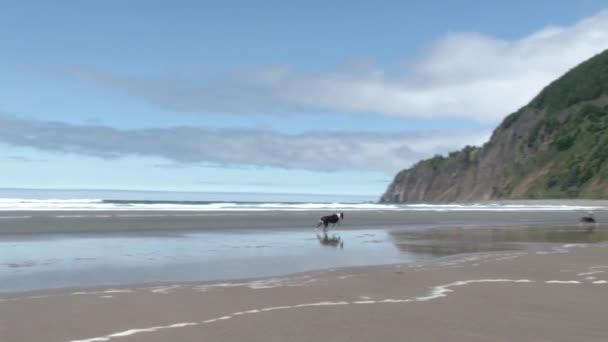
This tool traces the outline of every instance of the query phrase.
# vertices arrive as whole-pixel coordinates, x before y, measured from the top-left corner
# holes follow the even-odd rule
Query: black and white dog
[[[331,225],[334,226],[337,224],[340,225],[340,221],[344,219],[344,214],[342,212],[335,214],[321,217],[317,226],[317,228],[321,226],[322,225],[324,226],[323,230],[326,231],[328,227],[329,224],[333,224]]]

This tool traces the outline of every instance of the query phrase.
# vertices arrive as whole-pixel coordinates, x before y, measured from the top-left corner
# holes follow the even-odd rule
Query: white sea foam
[[[108,294],[113,293],[132,293],[135,291],[128,289],[110,289],[106,290],[102,292]]]
[[[193,289],[200,292],[206,292],[212,289],[238,287],[246,287],[257,290],[262,289],[267,289],[279,287],[299,287],[308,285],[317,281],[317,279],[306,275],[302,276],[285,278],[272,278],[239,283],[234,282],[203,285],[194,286]]]
[[[475,280],[471,280],[459,281],[443,285],[435,286],[432,290],[430,294],[426,296],[414,298],[415,301],[426,301],[436,299],[441,297],[445,297],[449,292],[453,292],[452,287],[462,286],[475,283],[532,283],[532,280],[524,279],[519,279],[515,280],[509,279],[477,279]]]
[[[152,201],[145,202],[139,201],[105,201],[101,199],[36,199],[14,198],[0,198],[0,211],[40,211],[69,210],[93,211],[97,210],[138,211],[154,210],[159,211],[295,211],[326,210],[341,211],[358,210],[409,211],[490,211],[494,212],[505,211],[513,212],[524,211],[573,211],[608,210],[608,207],[598,206],[564,205],[535,205],[513,204],[478,204],[474,203],[468,204],[390,204],[368,203],[316,203],[234,202],[172,202]],[[57,216],[63,218],[78,218],[83,216],[73,214]],[[0,218],[21,218],[14,215],[10,217],[0,215]]]
[[[566,248],[572,248],[581,247],[585,247],[588,245],[584,244],[580,244],[581,243],[577,244],[565,244],[561,247]]]
[[[580,284],[580,281],[574,280],[549,280],[551,281],[547,281],[544,283],[551,284]]]
[[[395,303],[422,302],[431,300],[446,296],[447,293],[455,291],[451,287],[462,286],[475,283],[531,283],[535,281],[525,279],[478,279],[470,280],[460,281],[433,287],[429,295],[421,297],[394,299],[375,300],[341,301],[325,301],[299,304],[288,306],[279,306],[262,308],[236,312],[231,314],[205,320],[199,322],[177,323],[161,326],[156,326],[147,328],[131,329],[100,337],[80,340],[74,340],[70,342],[89,342],[108,341],[112,340],[116,337],[123,337],[141,333],[154,332],[165,329],[186,327],[187,326],[195,326],[205,324],[209,324],[225,320],[229,320],[235,317],[244,315],[264,313],[279,310],[285,310],[316,307],[341,306],[352,305],[366,305],[384,303]]]
[[[590,272],[579,273],[578,276],[591,275],[605,272],[603,271],[588,271]]]
[[[275,307],[270,307],[261,309],[260,311],[266,312],[271,311],[280,310],[289,309],[292,307],[290,306],[279,306]]]
[[[172,285],[168,286],[161,286],[149,288],[152,293],[157,293],[166,294],[171,293],[178,289],[182,287],[181,285]]]

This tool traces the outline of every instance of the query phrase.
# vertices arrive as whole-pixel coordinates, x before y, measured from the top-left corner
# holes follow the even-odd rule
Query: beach
[[[541,254],[533,254],[512,252],[457,258],[427,265],[397,265],[315,272],[261,280],[251,280],[214,284],[175,284],[31,293],[25,296],[4,296],[0,305],[2,341],[316,341],[321,340],[344,341],[368,341],[374,339],[389,341],[415,340],[434,341],[605,341],[608,336],[605,314],[608,303],[608,247],[604,244],[592,246],[563,246]]]
[[[244,211],[237,209],[220,211],[216,210],[197,211],[193,210],[136,210],[47,210],[25,211],[5,210],[0,212],[0,234],[110,233],[138,232],[211,231],[266,229],[313,229],[317,224],[320,216],[329,214],[342,209],[290,210],[276,210]],[[560,210],[558,205],[556,210],[539,210],[532,207],[518,207],[505,210],[492,210],[488,208],[481,210],[449,210],[441,208],[437,210],[427,209],[423,207],[417,210],[387,210],[383,208],[364,210],[345,210],[344,229],[371,228],[415,227],[428,228],[439,227],[478,226],[483,227],[541,225],[576,226],[580,216],[588,211],[587,207],[577,210]],[[595,214],[602,218],[607,207],[595,206],[602,209]]]
[[[0,341],[26,341],[368,341],[374,339],[389,341],[413,340],[418,341],[604,341],[608,339],[605,315],[608,302],[608,228],[601,225],[592,231],[579,227],[576,219],[582,209],[524,210],[424,210],[420,211],[346,210],[344,222],[338,227],[331,227],[327,235],[341,238],[344,246],[322,244],[323,231],[312,231],[319,216],[327,211],[115,211],[2,211],[0,225]],[[601,223],[606,212],[599,209],[596,214]]]
[[[554,1],[425,1],[343,2],[249,1],[4,1],[1,11],[0,146],[0,342],[496,342],[608,342],[608,0]]]

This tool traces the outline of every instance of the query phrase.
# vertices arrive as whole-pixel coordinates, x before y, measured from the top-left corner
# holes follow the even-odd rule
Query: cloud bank
[[[233,114],[260,113],[308,113],[318,111],[354,114],[371,114],[404,117],[465,117],[482,122],[495,122],[527,103],[547,84],[581,62],[608,48],[608,11],[604,11],[566,27],[547,27],[517,40],[504,40],[476,33],[464,33],[450,34],[419,52],[413,62],[397,67],[386,67],[370,64],[343,66],[315,73],[302,72],[287,66],[274,66],[252,70],[234,70],[214,77],[193,75],[187,78],[169,75],[157,78],[129,77],[80,66],[65,68],[61,74],[130,95],[171,110],[186,112],[209,112]]]
[[[29,147],[48,152],[67,153],[111,159],[132,156],[159,157],[174,163],[188,165],[192,164],[215,165],[226,167],[267,167],[321,171],[383,171],[390,175],[422,158],[457,149],[465,144],[480,144],[487,140],[490,132],[467,132],[444,134],[438,132],[418,133],[354,133],[320,132],[291,135],[267,130],[245,129],[229,129],[213,130],[195,127],[180,127],[128,130],[122,130],[102,125],[77,125],[59,122],[31,120],[0,113],[0,143]]]

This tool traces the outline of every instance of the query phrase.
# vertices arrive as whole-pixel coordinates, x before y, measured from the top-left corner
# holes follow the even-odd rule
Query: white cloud
[[[153,79],[141,77],[125,77],[83,67],[73,67],[63,70],[70,76],[102,86],[118,90],[172,110],[194,112],[215,112],[233,114],[256,112],[272,113],[326,111],[355,114],[374,114],[405,117],[465,117],[484,122],[495,122],[527,103],[547,84],[581,62],[608,48],[608,11],[604,11],[566,27],[548,27],[517,40],[508,41],[476,33],[450,34],[421,51],[415,61],[401,68],[366,65],[340,67],[333,70],[315,73],[303,73],[286,66],[278,66],[246,71],[240,70],[211,78],[205,77],[193,81],[171,76]]]
[[[269,167],[318,171],[383,171],[390,175],[422,158],[454,150],[468,144],[479,144],[487,140],[490,132],[467,132],[444,134],[439,132],[417,133],[353,133],[319,132],[291,135],[268,130],[236,129],[213,130],[193,127],[177,127],[150,129],[122,130],[100,125],[77,125],[58,122],[30,120],[0,113],[0,142],[18,146],[29,147],[48,152],[93,156],[103,158],[118,158],[132,156],[160,157],[180,165],[202,164],[229,167]]]

